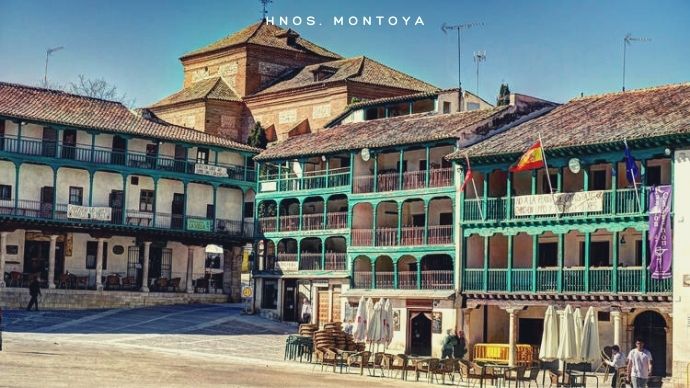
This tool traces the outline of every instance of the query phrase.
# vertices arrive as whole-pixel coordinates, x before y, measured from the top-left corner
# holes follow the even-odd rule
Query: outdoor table
[[[339,349],[335,349],[337,355],[340,361],[340,371],[339,373],[343,374],[343,366],[345,358],[357,353],[357,351],[343,350]]]
[[[599,382],[598,377],[594,374],[590,374],[588,375],[586,371],[569,370],[567,373],[571,376],[572,382],[571,382],[573,386],[580,386],[584,387],[587,386],[587,378],[594,378],[596,382],[596,387],[599,388]],[[580,380],[578,385],[576,382]]]

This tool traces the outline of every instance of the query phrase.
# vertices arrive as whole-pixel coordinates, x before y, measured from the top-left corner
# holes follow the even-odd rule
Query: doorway
[[[54,199],[54,192],[53,187],[47,186],[41,187],[40,196],[40,218],[52,218],[52,211]]]
[[[76,141],[77,135],[75,130],[64,130],[62,138],[61,157],[67,159],[74,159],[75,155]]]
[[[50,241],[26,241],[24,253],[24,273],[40,274],[40,280],[46,280],[49,267]],[[62,274],[64,270],[64,242],[57,242],[56,245],[55,260],[54,279],[59,279],[60,274]]]
[[[57,149],[57,132],[54,128],[46,127],[43,130],[41,155],[49,157],[55,157]]]
[[[409,345],[410,354],[417,356],[431,356],[431,339],[432,335],[431,330],[432,326],[431,317],[431,311],[420,312],[409,312]]]
[[[114,136],[112,140],[112,145],[111,164],[125,165],[125,157],[126,143],[127,143],[125,139],[119,136]]]
[[[639,338],[643,340],[645,344],[645,348],[651,352],[653,361],[652,364],[652,376],[666,376],[666,323],[664,319],[659,313],[652,311],[645,311],[636,317],[634,321],[634,332],[632,342],[633,347],[636,339]]]
[[[184,222],[184,208],[185,198],[184,194],[178,193],[174,193],[171,208],[171,229],[182,229]]]
[[[296,279],[284,279],[283,306],[283,321],[292,322],[297,322],[297,290]]]
[[[544,320],[540,318],[518,318],[518,343],[523,344],[528,344],[538,346],[541,344],[543,330],[544,324]]]

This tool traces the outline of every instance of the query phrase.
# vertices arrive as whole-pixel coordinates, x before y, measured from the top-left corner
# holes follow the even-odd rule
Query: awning
[[[455,296],[455,290],[407,290],[385,289],[349,289],[341,294],[341,297],[348,297],[358,298],[364,296],[364,297],[381,298],[406,299],[453,299]]]
[[[206,246],[205,251],[206,253],[217,254],[222,254],[223,252],[223,248],[220,246],[212,244],[210,244]]]

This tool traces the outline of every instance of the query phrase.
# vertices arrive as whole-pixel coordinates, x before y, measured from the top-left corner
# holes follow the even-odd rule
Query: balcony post
[[[95,152],[95,136],[96,136],[95,132],[92,132],[91,135],[91,146],[90,161],[93,163],[95,160],[94,154]],[[75,143],[76,145],[76,140]]]
[[[58,168],[52,168],[53,174],[52,190],[53,194],[53,199],[51,207],[51,219],[55,219],[56,212],[57,192],[57,175],[59,170],[59,166]],[[92,187],[92,183],[91,186],[89,187]]]
[[[647,265],[648,237],[648,231],[642,231],[641,252],[641,285],[641,293],[646,294],[647,290]]]
[[[402,209],[403,203],[398,201],[397,206],[397,214],[397,244],[395,245],[401,245],[402,239]]]
[[[325,245],[326,245],[324,240],[321,240],[321,270],[325,270],[326,268],[326,252]]]
[[[296,251],[297,257],[297,265],[299,271],[301,264],[301,239],[297,239],[297,253]]]
[[[187,216],[188,188],[188,183],[185,179],[183,182],[183,205],[182,228],[183,230],[187,230],[187,224],[186,220]]]
[[[557,285],[557,292],[560,293],[563,291],[563,278],[564,258],[565,238],[565,234],[557,234],[558,240],[558,247],[557,258],[558,262]]]
[[[127,201],[127,186],[129,179],[129,175],[124,173],[123,177],[122,204],[122,208],[121,220],[123,225],[127,224],[126,223]]]
[[[18,208],[19,192],[19,181],[21,162],[17,162],[15,165],[15,176],[14,197],[14,205],[15,215],[16,213]],[[20,127],[21,129],[21,124]]]
[[[276,200],[276,214],[275,227],[275,231],[278,232],[280,231],[280,201]]]
[[[299,199],[298,201],[299,205],[299,209],[298,228],[299,231],[303,230],[303,208],[304,204],[303,199]]]
[[[154,176],[153,180],[154,184],[153,207],[152,222],[152,226],[155,227],[156,226],[157,212],[157,192],[158,178]],[[148,279],[144,279],[145,282]]]
[[[617,197],[618,175],[617,177],[618,169],[618,162],[612,162],[612,171],[615,171],[615,174],[612,174],[611,179],[611,193],[610,210],[610,214],[617,214]]]
[[[330,180],[330,158],[327,158],[326,161],[326,170],[324,186],[322,187],[326,188],[331,187]]]
[[[353,179],[354,167],[354,153],[352,152],[351,151],[350,155],[349,174],[348,172],[349,177],[348,180],[350,188],[350,193],[352,190]]]
[[[483,284],[482,289],[484,292],[488,291],[489,270],[490,252],[490,236],[484,236],[484,250],[483,273]]]
[[[589,283],[590,273],[590,254],[591,236],[591,232],[585,232],[584,237],[585,238],[584,245],[585,252],[584,253],[584,268],[585,266],[584,275],[584,292],[588,294],[590,287]]]
[[[508,292],[512,292],[512,283],[513,261],[513,243],[514,235],[507,235],[507,260],[506,289]]]
[[[125,141],[124,158],[123,162],[125,166],[129,166],[128,159],[129,139],[130,138],[124,138]],[[185,159],[185,161],[185,170],[187,164]]]
[[[306,173],[305,168],[305,164],[303,160],[299,160],[298,162],[300,166],[301,172],[300,183],[299,188],[300,190],[304,190],[305,188],[304,184],[305,174]]]
[[[94,170],[86,170],[89,174],[89,197],[88,204],[89,202],[89,207],[93,206],[93,184],[95,172]]]
[[[646,169],[647,171],[647,161],[648,160],[644,159],[640,161],[641,166],[640,167],[640,173],[642,177],[642,183],[638,189],[641,191],[640,196],[640,204],[641,208],[639,212],[643,213],[646,207],[647,198],[646,193],[647,181],[648,183]]]
[[[512,183],[513,173],[509,171],[508,171],[507,175],[506,190],[506,195],[507,199],[506,206],[506,212],[505,219],[509,221],[512,217]]]
[[[531,281],[531,292],[536,294],[537,288],[537,278],[538,256],[538,235],[532,235],[532,258]]]
[[[328,223],[328,206],[327,199],[322,197],[323,203],[323,214],[321,230],[324,230],[329,228]]]
[[[404,175],[404,169],[403,165],[404,161],[404,149],[400,149],[399,168],[399,177],[398,188],[399,190],[403,190],[403,184],[404,178],[403,173]]]
[[[538,170],[532,170],[531,173],[531,190],[530,188],[531,195],[536,195],[537,189],[537,180]],[[534,219],[536,215],[531,215],[530,218]]]
[[[421,259],[422,258],[418,259],[416,270],[417,274],[416,280],[417,282],[417,289],[422,289],[422,272],[421,265],[422,267]]]
[[[425,149],[426,166],[425,177],[425,187],[427,188],[429,187],[430,179],[430,147],[426,144]]]
[[[611,283],[611,293],[618,293],[618,263],[619,247],[619,243],[618,238],[619,232],[615,231],[612,234],[612,261],[613,259],[612,268],[612,272],[610,276],[612,276]]]
[[[373,210],[372,219],[372,245],[370,246],[377,246],[376,236],[377,228],[377,212],[379,204],[377,202],[375,206],[372,205]]]
[[[56,153],[55,157],[58,158],[62,159],[62,149],[64,146],[61,139],[63,139],[63,132],[62,128],[57,130],[56,147]],[[76,146],[75,148],[75,159],[76,157]]]
[[[372,289],[376,289],[376,263],[375,261],[371,263],[372,272],[371,273],[371,287]]]
[[[558,167],[556,173],[556,191],[559,193],[563,192],[563,167]]]
[[[217,209],[217,194],[218,184],[212,184],[212,203],[213,209],[212,220],[212,224],[211,231],[216,231]],[[244,200],[245,194],[242,190],[241,214],[241,227],[240,231],[243,232],[244,230],[244,220],[245,216],[244,211]]]
[[[374,165],[373,188],[373,192],[378,192],[378,154],[375,154],[373,160],[374,158]]]
[[[488,219],[488,214],[487,212],[488,206],[489,182],[491,174],[490,172],[486,172],[484,175],[483,188],[482,212],[485,218]]]
[[[282,163],[281,163],[279,164],[278,165],[278,174],[276,182],[276,187],[277,191],[283,191],[282,188]]]
[[[423,239],[423,245],[428,245],[429,219],[429,203],[427,199],[425,199],[424,202],[424,212],[425,218],[424,222]]]

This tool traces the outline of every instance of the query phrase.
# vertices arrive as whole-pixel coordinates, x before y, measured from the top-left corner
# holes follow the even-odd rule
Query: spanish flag
[[[517,172],[531,170],[540,168],[544,166],[544,158],[542,145],[540,140],[539,140],[534,144],[521,156],[516,165],[515,165],[510,168],[510,172]]]

